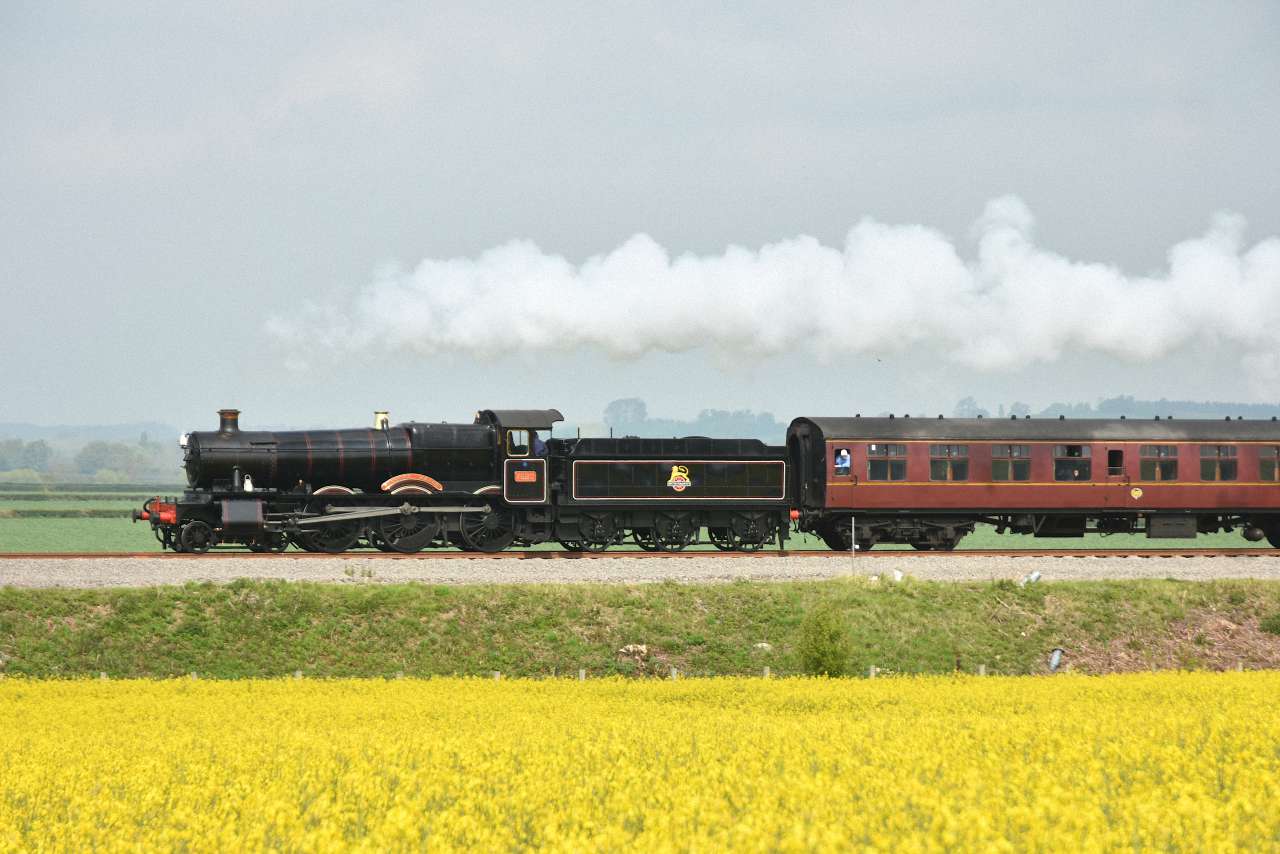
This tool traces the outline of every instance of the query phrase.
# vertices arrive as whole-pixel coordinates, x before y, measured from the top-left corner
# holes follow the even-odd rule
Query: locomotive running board
[[[381,508],[334,513],[297,519],[292,522],[298,526],[324,524],[393,515],[405,513],[402,507],[394,508]],[[414,507],[408,515],[422,513],[434,514],[453,513],[486,513],[491,512],[489,507]]]

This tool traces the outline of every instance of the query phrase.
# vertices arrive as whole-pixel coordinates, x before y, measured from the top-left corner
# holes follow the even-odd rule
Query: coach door
[[[1104,445],[1101,449],[1105,481],[1109,487],[1119,487],[1105,489],[1103,503],[1107,506],[1126,505],[1126,493],[1131,480],[1128,470],[1128,456],[1130,449],[1123,445]]]
[[[506,434],[503,480],[503,498],[509,504],[530,504],[545,503],[548,498],[547,473],[547,459],[537,455],[536,434],[527,429],[507,429]]]

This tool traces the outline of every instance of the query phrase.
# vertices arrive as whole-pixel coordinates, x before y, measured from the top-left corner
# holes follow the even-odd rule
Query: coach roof
[[[1078,442],[1100,441],[1201,442],[1280,442],[1280,422],[1270,420],[1142,419],[957,418],[897,417],[815,417],[793,419],[788,432],[793,434],[800,425],[812,425],[825,439],[916,440]]]

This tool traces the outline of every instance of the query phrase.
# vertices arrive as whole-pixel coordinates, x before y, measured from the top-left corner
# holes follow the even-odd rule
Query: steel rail
[[[0,560],[81,559],[153,559],[157,560],[228,559],[277,560],[281,559],[414,560],[447,559],[469,560],[500,559],[528,560],[631,559],[670,559],[713,558],[717,559],[806,558],[850,559],[850,552],[823,550],[763,550],[752,552],[699,551],[659,552],[634,551],[574,552],[555,550],[512,550],[492,553],[445,550],[426,550],[411,554],[365,550],[347,551],[335,554],[292,551],[281,553],[265,553],[226,549],[216,549],[207,553],[144,552],[0,552]],[[855,561],[899,558],[907,560],[934,557],[965,559],[987,557],[1032,558],[1148,558],[1237,557],[1278,558],[1280,551],[1268,548],[1165,548],[1146,549],[1028,549],[941,551],[889,550],[857,552],[851,559]]]

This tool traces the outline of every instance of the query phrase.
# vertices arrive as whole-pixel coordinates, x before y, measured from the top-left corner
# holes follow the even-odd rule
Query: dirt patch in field
[[[1200,669],[1219,670],[1280,668],[1280,636],[1261,630],[1258,617],[1229,614],[1212,610],[1198,610],[1188,613],[1186,618],[1170,624],[1166,633],[1122,636],[1105,643],[1083,643],[1065,653],[1064,662],[1072,669],[1089,673],[1113,673],[1145,671],[1155,669]]]

